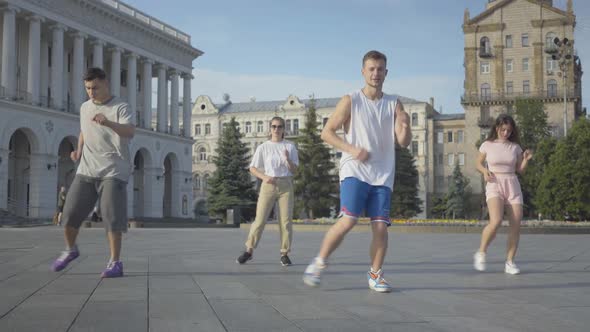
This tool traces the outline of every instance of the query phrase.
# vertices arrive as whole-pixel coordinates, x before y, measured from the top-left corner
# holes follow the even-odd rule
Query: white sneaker
[[[479,251],[475,253],[473,257],[474,258],[474,262],[473,265],[475,270],[482,272],[486,270],[486,254],[482,252]]]
[[[505,266],[505,273],[509,274],[514,275],[520,274],[520,270],[518,266],[513,262],[506,261]]]
[[[313,259],[306,269],[303,276],[303,280],[305,284],[312,287],[316,287],[320,285],[320,284],[321,278],[320,280],[322,270],[325,269],[326,265],[322,265],[318,264],[316,259]]]
[[[390,285],[383,277],[383,272],[381,268],[380,270],[376,272],[372,272],[370,269],[367,275],[368,282],[370,289],[371,289],[377,292],[382,293],[387,293],[392,291],[392,287]]]

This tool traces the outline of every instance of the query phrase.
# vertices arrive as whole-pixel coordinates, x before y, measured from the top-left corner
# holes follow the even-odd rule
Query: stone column
[[[29,216],[36,218],[51,218],[56,209],[57,187],[57,164],[58,160],[57,155],[49,155],[36,153],[31,155],[30,162],[30,183]]]
[[[183,135],[186,137],[191,137],[191,114],[192,110],[191,99],[191,81],[193,77],[190,73],[185,73],[182,75],[183,81]]]
[[[74,112],[79,113],[81,105],[85,99],[85,92],[83,79],[84,73],[84,40],[86,37],[86,35],[80,32],[76,32],[72,34],[73,41],[72,70],[72,103],[74,106]]]
[[[122,49],[118,47],[114,47],[110,49],[111,57],[111,64],[109,81],[110,83],[110,92],[112,96],[121,97],[121,78],[120,80],[121,74],[121,55]]]
[[[167,87],[166,66],[162,64],[158,64],[156,67],[158,80],[158,87],[157,91],[158,95],[157,102],[157,131],[162,132],[167,132],[168,121],[167,110],[167,100],[166,96],[167,92]]]
[[[127,99],[129,108],[132,112],[136,112],[137,98],[137,60],[138,56],[134,53],[128,53],[127,56]],[[141,125],[136,121],[136,127]],[[134,121],[138,118],[136,113]]]
[[[28,101],[34,105],[40,105],[41,67],[41,30],[40,30],[42,18],[36,15],[32,15],[26,18],[29,22],[28,58],[27,83],[27,92],[30,96]]]
[[[41,106],[45,107],[49,107],[48,95],[49,81],[49,69],[48,65],[49,51],[49,45],[47,39],[41,39],[41,55],[40,78]]]
[[[152,59],[143,59],[142,78],[143,104],[143,127],[147,129],[151,129],[152,127],[152,67],[154,63]]]
[[[52,41],[51,58],[52,56],[51,71],[51,96],[52,102],[50,103],[51,107],[61,110],[64,110],[63,89],[63,85],[64,77],[63,73],[64,69],[63,67],[64,63],[64,32],[67,28],[63,25],[58,23],[51,27],[53,40]]]
[[[105,44],[105,42],[97,39],[92,44],[93,48],[92,67],[104,68],[103,55],[103,48]]]
[[[3,12],[3,28],[2,51],[2,62],[1,85],[4,91],[0,91],[0,95],[3,95],[12,98],[16,97],[16,60],[17,62],[16,53],[16,13],[20,10],[12,5],[6,5],[1,9]]]
[[[179,135],[179,72],[173,69],[170,73],[171,87],[170,110],[170,120],[171,134],[175,135]]]

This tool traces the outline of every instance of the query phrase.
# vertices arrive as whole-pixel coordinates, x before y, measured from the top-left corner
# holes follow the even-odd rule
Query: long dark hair
[[[514,120],[510,115],[506,114],[500,114],[496,119],[494,124],[492,127],[486,140],[489,141],[493,141],[498,138],[497,129],[504,125],[509,125],[512,127],[512,131],[508,139],[509,141],[520,145],[520,141],[518,129]]]

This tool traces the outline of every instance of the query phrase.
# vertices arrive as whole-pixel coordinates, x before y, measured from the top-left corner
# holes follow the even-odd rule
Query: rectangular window
[[[291,130],[291,120],[286,120],[285,130],[285,134],[290,134]]]
[[[447,132],[447,141],[448,143],[452,143],[453,141],[453,133],[454,132],[451,131]]]
[[[293,122],[293,135],[298,135],[299,133],[299,121],[298,119],[294,119]]]
[[[556,71],[557,69],[557,61],[555,60],[553,60],[551,56],[550,56],[546,58],[546,70],[549,71]]]
[[[521,36],[521,41],[522,47],[528,47],[529,45],[529,40],[528,33],[523,33]]]
[[[48,48],[48,67],[51,67],[52,65],[52,48],[50,45]]]
[[[458,154],[459,164],[460,166],[464,166],[465,164],[465,155],[464,153],[460,153]]]
[[[523,58],[522,61],[522,71],[524,72],[528,72],[529,70],[529,58]]]
[[[438,161],[439,165],[443,165],[444,164],[443,159],[443,154],[438,154]]]
[[[71,54],[69,51],[67,54],[67,72],[70,73],[71,71]]]
[[[448,166],[454,166],[455,162],[454,158],[454,154],[448,154],[447,158],[448,164]]]
[[[488,62],[481,62],[480,66],[480,70],[481,74],[489,74],[490,72],[490,63]]]
[[[211,133],[211,125],[209,124],[205,124],[205,135],[210,135]]]
[[[530,92],[530,81],[528,80],[524,80],[523,83],[523,94],[529,94]]]
[[[457,137],[456,142],[459,143],[463,143],[464,139],[464,132],[462,130],[458,130],[460,131],[457,131]]]
[[[506,35],[505,38],[505,47],[507,48],[511,48],[513,47],[512,42],[512,35]]]
[[[511,59],[507,59],[506,62],[506,72],[511,73],[513,72],[513,60]]]
[[[411,152],[413,156],[418,156],[418,142],[416,141],[412,141],[411,146]]]
[[[508,95],[512,95],[514,91],[513,88],[513,83],[512,81],[508,81],[507,83],[506,81],[506,94]]]
[[[437,142],[438,144],[442,144],[444,143],[443,138],[444,136],[443,132],[437,132]]]
[[[201,135],[201,126],[200,124],[196,124],[195,127],[195,136]]]

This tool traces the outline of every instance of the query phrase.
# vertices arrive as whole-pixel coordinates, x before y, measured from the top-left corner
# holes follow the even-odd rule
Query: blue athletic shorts
[[[354,177],[348,177],[341,181],[340,190],[340,205],[341,207],[340,216],[348,216],[357,220],[365,210],[365,216],[369,217],[372,222],[385,222],[389,227],[391,224],[390,218],[391,190],[388,186],[373,186]]]

